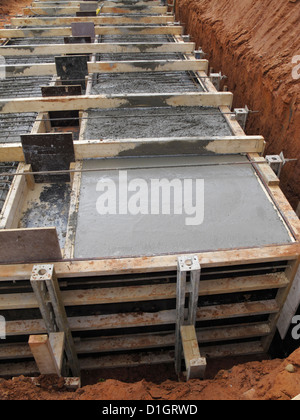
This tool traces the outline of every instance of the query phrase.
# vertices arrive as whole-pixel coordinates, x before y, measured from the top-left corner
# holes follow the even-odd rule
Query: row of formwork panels
[[[231,116],[232,93],[215,91],[207,76],[208,63],[190,56],[195,45],[181,41],[171,45],[87,45],[85,52],[93,54],[99,53],[166,52],[175,51],[185,54],[184,60],[146,63],[127,62],[103,63],[93,59],[88,64],[88,73],[186,71],[192,71],[203,87],[202,93],[90,95],[91,76],[87,80],[88,95],[0,100],[2,115],[31,112],[39,113],[32,134],[46,141],[46,135],[53,134],[50,113],[60,111],[81,111],[79,139],[65,138],[71,152],[70,169],[62,171],[70,178],[56,191],[57,182],[37,181],[24,142],[1,144],[0,161],[20,161],[0,219],[1,234],[0,307],[6,319],[6,340],[0,345],[1,375],[32,374],[37,371],[27,340],[28,335],[48,333],[39,313],[40,306],[29,282],[34,264],[53,264],[60,288],[61,304],[66,312],[69,327],[73,335],[81,369],[172,362],[175,339],[177,257],[195,250],[202,269],[196,318],[196,331],[202,355],[213,357],[266,352],[274,334],[278,317],[294,278],[299,262],[299,225],[279,187],[279,181],[260,156],[265,148],[262,136],[247,136]],[[189,171],[192,165],[215,185],[221,177],[224,182],[223,201],[218,203],[233,212],[230,202],[234,203],[233,179],[241,176],[241,182],[235,182],[235,191],[245,189],[246,178],[253,187],[251,200],[241,194],[243,205],[238,208],[233,220],[241,220],[243,214],[251,215],[257,192],[263,201],[256,204],[273,217],[272,234],[264,223],[257,226],[248,220],[241,225],[249,224],[248,234],[252,241],[226,249],[218,243],[228,235],[222,228],[229,219],[220,219],[217,242],[211,248],[195,234],[196,247],[179,247],[175,241],[170,256],[169,239],[165,237],[164,252],[156,246],[132,254],[126,257],[128,238],[138,245],[138,230],[134,236],[126,234],[131,223],[130,219],[111,233],[116,222],[103,218],[95,224],[93,220],[84,225],[86,205],[84,193],[93,182],[89,175],[101,176],[100,168],[89,168],[86,159],[98,160],[105,167],[108,157],[115,166],[106,168],[116,171],[121,161],[126,165],[133,156],[140,159],[134,170],[151,170],[157,173],[163,169],[156,159],[173,153],[186,156],[184,162],[174,161],[170,168]],[[218,110],[228,127],[228,135],[124,138],[89,138],[86,128],[90,110],[123,109],[166,109],[205,107]],[[132,17],[126,16],[101,16],[85,18],[63,17],[25,17],[12,19],[12,25],[43,27],[0,30],[1,37],[70,36],[71,28],[52,28],[51,25],[69,25],[73,22],[94,22],[96,34],[158,34],[181,35],[182,28],[174,23],[173,15]],[[12,76],[56,74],[55,64],[35,65],[10,70]],[[95,254],[82,255],[79,246],[85,241],[82,233],[95,231],[96,243],[102,242],[101,250],[95,247]],[[26,48],[3,47],[4,55],[40,54],[41,47],[34,47],[34,42]],[[116,243],[116,232],[122,233],[124,242],[119,244],[121,255],[114,255],[105,250],[111,239]],[[69,46],[46,46],[43,54],[72,53],[76,47]],[[160,229],[144,219],[144,237],[151,238],[151,231]],[[177,235],[184,241],[184,226],[177,225]],[[13,316],[15,309],[22,310],[22,319]],[[219,192],[211,186],[211,201]],[[152,25],[106,27],[99,25]],[[202,225],[210,235],[210,223]],[[193,161],[195,153],[201,156],[197,162]],[[52,208],[53,202],[66,205]],[[45,212],[51,216],[45,225]],[[89,202],[95,207],[96,195]],[[207,170],[219,175],[213,178]],[[216,203],[206,210],[217,208]],[[54,220],[59,222],[56,227],[52,226]],[[96,226],[102,226],[100,234]]]
[[[140,261],[140,268],[133,268],[134,260],[70,262],[54,263],[58,272],[62,299],[68,315],[68,323],[75,339],[75,346],[80,362],[80,368],[98,368],[172,362],[172,348],[175,342],[174,326],[176,322],[176,313],[173,302],[176,298],[176,283],[162,281],[166,274],[169,278],[176,278],[176,258],[174,256]],[[216,266],[216,262],[223,264],[215,253],[203,254],[199,255],[203,272],[203,281],[200,281],[199,300],[203,306],[198,306],[196,320],[196,330],[201,352],[206,357],[219,357],[254,354],[266,352],[274,334],[278,317],[289,286],[289,276],[293,276],[298,263],[297,259],[291,259],[291,248],[285,256],[282,248],[281,257],[285,260],[276,260],[271,255],[274,248],[266,253],[252,251],[252,258],[240,261],[235,252],[224,252],[223,257],[227,254],[226,266]],[[30,275],[30,264],[17,267],[5,267],[8,279],[11,270],[19,271],[19,280],[14,276],[14,293],[1,294],[1,304],[6,314],[16,308],[23,310],[23,320],[7,320],[6,325],[7,340],[0,346],[1,374],[7,375],[36,373],[37,368],[32,360],[32,355],[24,336],[47,333],[44,321],[33,316],[39,305],[33,292],[17,292],[18,287],[26,288],[22,279]],[[75,276],[90,276],[91,285],[86,289],[86,278],[81,280],[77,277],[72,286],[71,272]],[[114,266],[114,273],[121,273],[118,279],[119,284],[115,286],[116,278],[109,283],[111,274]],[[252,275],[244,275],[243,270],[253,270]],[[236,301],[237,294],[240,299],[247,294],[245,301]],[[148,281],[148,285],[135,285],[142,281]],[[209,276],[221,278],[212,280],[204,279]],[[104,277],[107,283],[105,287],[101,286]],[[89,268],[84,271],[79,270],[80,266]],[[101,273],[101,277],[94,277],[96,272]],[[139,306],[139,311],[135,312],[132,308]],[[208,304],[217,300],[221,304]],[[129,270],[124,270],[125,263],[129,266]],[[71,270],[65,273],[67,265]],[[158,272],[151,272],[155,266]],[[6,281],[5,288],[10,289]],[[91,353],[99,357],[90,357]],[[233,262],[239,265],[228,265]],[[98,315],[95,308],[101,311]],[[104,304],[106,309],[103,315]]]

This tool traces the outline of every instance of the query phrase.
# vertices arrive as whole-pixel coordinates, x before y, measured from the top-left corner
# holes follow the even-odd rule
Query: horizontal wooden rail
[[[82,357],[80,360],[80,369],[85,370],[126,367],[131,367],[144,365],[169,364],[174,364],[174,353],[169,350],[166,351],[162,351],[158,354],[153,352],[129,354],[118,354],[106,356],[101,355],[97,357]],[[264,353],[264,350],[260,341],[255,341],[253,342],[229,344],[205,347],[201,347],[201,353],[204,357],[219,358],[230,356],[244,356]],[[39,373],[37,366],[34,362],[27,361],[23,362],[20,362],[4,364],[1,365],[1,374],[4,376],[12,376],[22,374],[28,376]]]
[[[186,54],[193,53],[195,49],[195,43],[188,42],[186,43],[156,43],[98,43],[76,44],[50,44],[38,45],[4,46],[0,47],[0,53],[3,57],[18,56],[34,56],[70,54],[74,54],[99,53],[103,54],[138,53],[155,53],[159,54],[164,53],[181,53]]]
[[[162,284],[158,285],[153,285],[94,289],[65,291],[60,292],[65,306],[92,305],[132,302],[172,299],[176,299],[176,284]],[[246,277],[200,282],[199,296],[234,293],[244,291],[263,290],[267,289],[282,288],[288,286],[288,281],[284,273],[279,274],[273,274],[261,276]],[[37,301],[33,293],[22,293],[18,294],[4,294],[0,295],[0,306],[2,310],[22,309],[30,309],[39,307]]]
[[[105,25],[148,24],[156,25],[157,24],[166,24],[174,22],[174,16],[167,15],[165,16],[132,16],[99,16],[95,17],[91,16],[87,17],[34,17],[25,18],[27,17],[11,18],[11,24],[14,26],[57,26],[64,25],[69,26],[73,23],[78,22],[92,22],[96,25]]]
[[[182,35],[183,29],[181,26],[169,25],[167,26],[95,26],[95,35],[165,35]],[[44,27],[33,28],[11,29],[0,29],[0,38],[30,38],[68,36],[72,36],[72,31],[71,26],[67,27],[46,28]]]
[[[87,68],[89,73],[121,73],[144,72],[194,71],[208,71],[208,60],[155,60],[153,61],[110,61],[88,62]],[[0,66],[0,69],[4,71],[7,78],[12,77],[44,76],[48,75],[51,76],[56,74],[56,65],[51,63],[41,63],[37,64],[15,65],[6,65]]]
[[[167,106],[176,107],[193,107],[197,106],[218,107],[222,105],[232,106],[233,95],[229,92],[225,92],[211,93],[207,92],[195,93],[187,93],[142,94],[98,95],[55,97],[47,97],[43,98],[37,97],[9,99],[0,99],[0,114],[18,113],[39,112],[78,110],[118,108],[135,107],[163,107]]]
[[[167,6],[157,6],[153,5],[139,6],[117,6],[104,5],[101,10],[101,14],[136,14],[134,13],[143,14],[156,14],[161,15],[166,14],[168,9]],[[51,16],[62,16],[64,15],[69,16],[75,14],[80,11],[80,6],[68,6],[64,7],[63,5],[55,7],[47,6],[41,7],[41,5],[28,7],[23,9],[23,15],[28,16],[34,15]]]
[[[249,153],[251,152],[262,153],[265,145],[264,137],[258,136],[223,136],[225,137],[195,138],[197,137],[155,138],[125,139],[85,140],[74,141],[75,160],[123,156],[142,156],[167,154],[176,151],[176,153],[189,154],[205,154],[203,155],[216,154]],[[14,161],[21,162],[25,161],[23,150],[21,143],[4,143],[0,145],[0,162],[7,162]]]
[[[161,4],[161,0],[140,0],[142,1],[134,0],[106,0],[104,5],[111,6],[127,6],[125,7],[132,6],[153,6],[153,5],[157,6]],[[81,0],[69,0],[55,1],[41,0],[39,1],[35,1],[31,3],[31,7],[56,7],[60,6],[69,7],[80,6]],[[91,4],[95,3],[95,1],[85,1],[85,4]]]
[[[172,347],[175,341],[175,337],[174,333],[149,333],[147,334],[139,334],[133,335],[104,337],[85,340],[85,338],[74,344],[77,354],[99,353],[130,350],[162,348],[167,347]],[[270,333],[270,329],[268,323],[255,324],[249,325],[241,325],[207,329],[197,329],[197,339],[200,344],[207,342],[216,342],[266,336]],[[0,345],[0,360],[32,358],[32,354],[28,344],[17,343],[15,344],[6,344]]]
[[[118,275],[138,273],[153,273],[171,271],[177,271],[177,260],[180,255],[176,254],[172,255],[167,255],[148,257],[120,258],[112,259],[77,260],[67,261],[53,261],[58,278],[89,277],[113,275]],[[234,250],[222,250],[207,252],[196,253],[202,268],[225,267],[246,264],[253,264],[284,261],[294,262],[298,259],[300,251],[300,243],[293,243],[280,245]],[[0,265],[0,281],[14,280],[14,281],[30,279],[32,268],[32,264],[25,264],[4,264]]]

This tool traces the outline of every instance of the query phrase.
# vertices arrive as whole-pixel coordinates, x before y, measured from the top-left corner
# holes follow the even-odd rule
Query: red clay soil
[[[61,379],[54,377],[40,377],[40,386],[36,386],[27,378],[21,377],[11,380],[0,380],[0,400],[102,400],[106,401],[117,400],[217,400],[289,400],[300,394],[300,348],[284,360],[277,359],[258,362],[251,362],[235,366],[228,370],[220,370],[213,380],[192,380],[188,382],[180,382],[167,380],[159,384],[148,381],[144,379],[133,383],[127,383],[112,379],[99,379],[97,384],[84,387],[72,392],[66,390]]]
[[[222,71],[228,78],[225,83],[234,94],[234,107],[242,107],[246,105],[251,109],[261,113],[251,115],[246,130],[247,134],[262,134],[267,142],[266,154],[279,154],[282,150],[286,158],[299,158],[297,163],[286,163],[281,178],[281,187],[294,208],[296,208],[300,198],[300,70],[292,62],[292,58],[300,54],[300,1],[278,0],[176,0],[177,18],[185,27],[186,34],[190,34],[193,41],[207,53],[206,57],[216,72]],[[299,80],[293,80],[292,70],[299,75]]]
[[[18,14],[22,14],[23,8],[29,6],[32,2],[32,0],[0,0],[0,27],[2,27],[6,24],[10,24],[10,17],[12,17]]]

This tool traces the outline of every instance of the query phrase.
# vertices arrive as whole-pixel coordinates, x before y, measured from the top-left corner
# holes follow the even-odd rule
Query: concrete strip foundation
[[[246,158],[241,156],[211,157],[179,157],[136,159],[95,160],[85,161],[82,170],[101,168],[101,172],[84,172],[82,176],[75,247],[75,258],[96,258],[146,255],[146,256],[170,253],[189,253],[197,251],[254,247],[276,244],[290,243],[291,239],[286,228],[260,184],[250,165],[234,165],[234,163],[247,162]],[[193,188],[186,193],[192,195],[194,206],[198,197],[197,206],[199,213],[189,217],[182,207],[178,208],[178,198],[174,203],[174,193],[170,193],[170,214],[151,214],[151,205],[156,198],[151,195],[151,180],[179,180],[184,194],[184,180],[193,180]],[[137,202],[137,214],[120,214],[118,209],[121,202],[119,195],[125,194],[130,182],[134,185],[135,180],[139,180],[148,187],[148,196],[141,196],[149,202]],[[107,186],[107,201],[102,209],[116,201],[116,214],[99,214],[103,184]],[[169,196],[167,192],[159,197],[161,206],[167,203]],[[196,179],[203,180],[204,186],[200,183],[196,188]],[[231,165],[215,166],[229,161]],[[116,189],[109,189],[110,184],[114,184]],[[187,225],[196,222],[201,223],[197,225]],[[135,195],[128,192],[128,198]],[[186,200],[192,198],[186,195]],[[126,174],[127,181],[123,180]]]

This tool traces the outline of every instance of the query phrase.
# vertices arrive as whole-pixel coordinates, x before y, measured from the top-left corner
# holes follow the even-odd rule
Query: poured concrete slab
[[[213,250],[253,247],[291,243],[292,239],[281,218],[250,165],[239,163],[247,162],[247,157],[236,156],[223,156],[140,158],[93,160],[85,161],[82,168],[94,171],[82,172],[82,178],[75,245],[75,258],[92,258],[134,256],[147,256],[171,253],[186,253]],[[184,205],[180,206],[180,198],[176,199],[166,191],[155,199],[151,193],[151,182],[156,179],[177,180],[181,183]],[[105,214],[105,206],[113,204],[114,195],[113,184],[116,189],[116,214]],[[148,193],[140,202],[136,200],[140,185],[148,185]],[[170,214],[162,214],[162,203],[167,204],[170,195]],[[195,212],[189,211],[193,208],[187,205],[192,195]],[[158,201],[160,203],[159,214],[152,214]],[[191,180],[192,188],[185,187],[184,180]],[[128,200],[123,200],[127,190]],[[104,202],[104,192],[108,201]],[[191,221],[199,224],[189,225]],[[124,202],[131,204],[124,207]],[[153,210],[150,203],[154,203]],[[133,214],[134,207],[137,214]]]
[[[132,108],[108,110],[89,110],[86,128],[83,134],[85,140],[100,139],[141,138],[176,137],[189,137],[198,136],[202,137],[219,136],[228,136],[232,135],[231,131],[222,113],[217,108],[203,107],[164,107],[160,108]]]
[[[122,73],[116,74],[97,74],[97,79],[91,90],[91,95],[106,94],[110,94],[113,92],[114,94],[133,93],[161,93],[184,92],[191,92],[204,91],[200,84],[196,82],[195,78],[186,72],[161,72],[153,73],[149,73],[145,73],[127,74]]]
[[[51,184],[35,184],[34,190],[29,190],[24,203],[20,220],[19,225],[20,228],[56,227],[58,237],[61,249],[64,247],[67,229],[70,200],[70,185],[65,183],[55,183]]]

